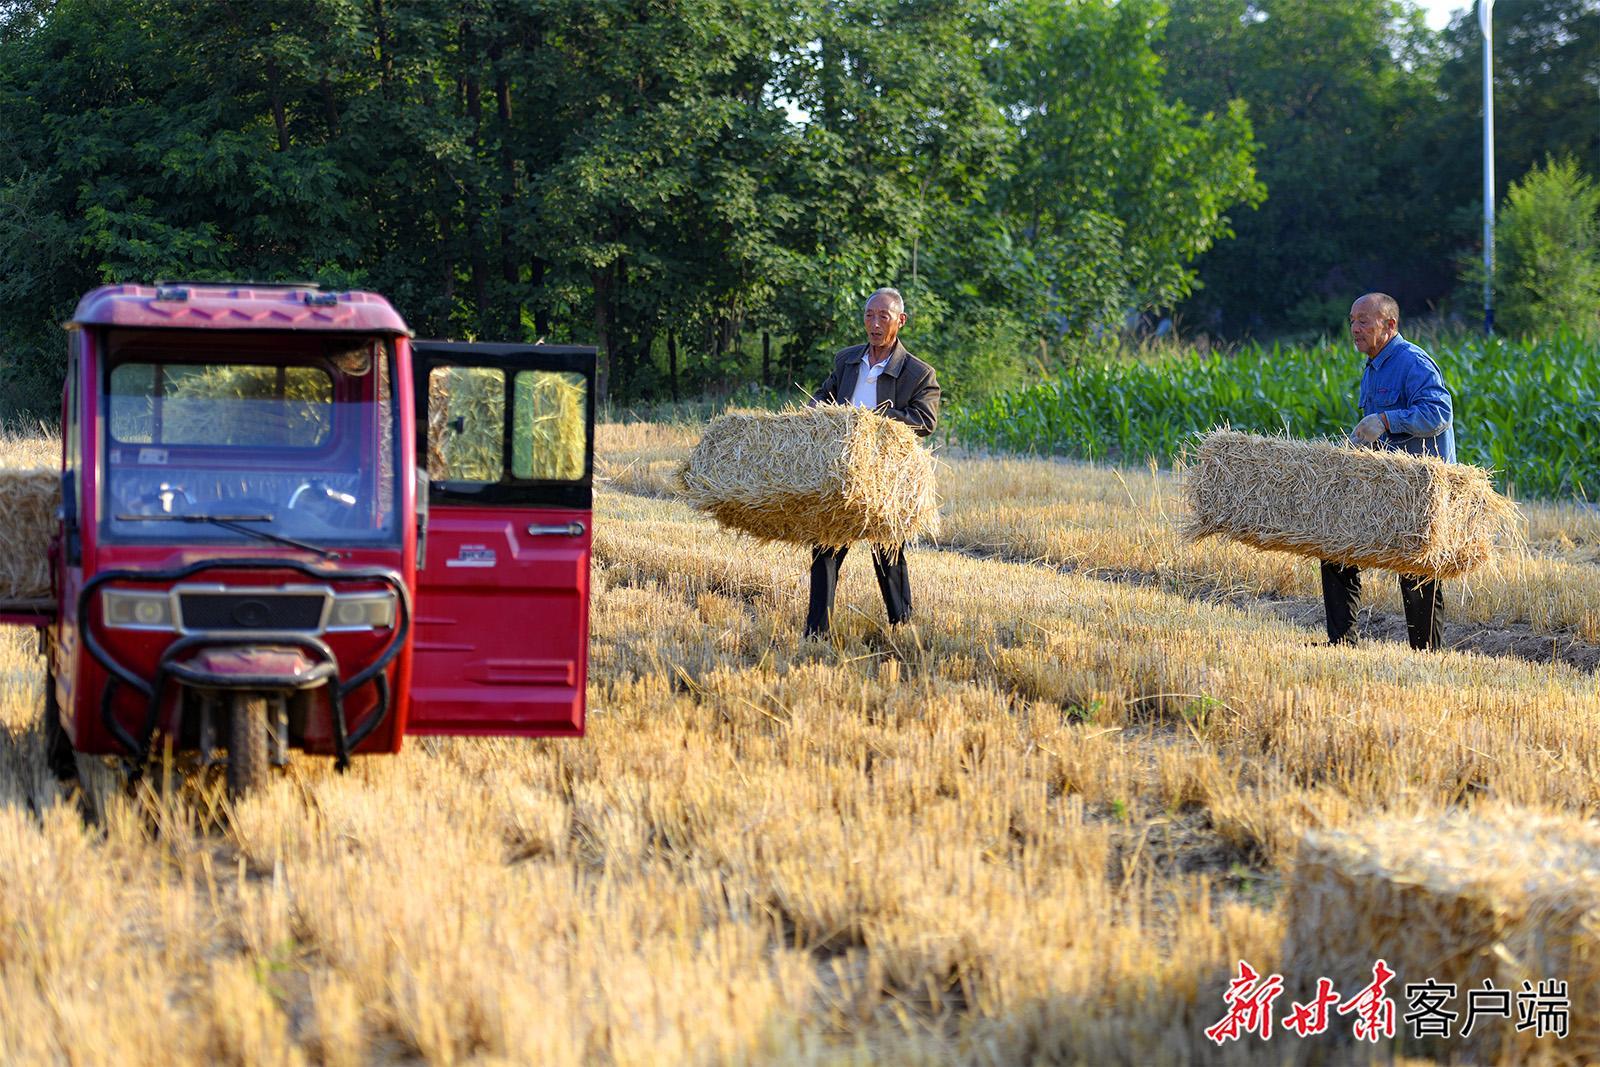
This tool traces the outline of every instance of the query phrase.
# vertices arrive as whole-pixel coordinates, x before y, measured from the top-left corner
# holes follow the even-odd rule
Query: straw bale
[[[938,519],[933,461],[908,425],[860,408],[836,404],[774,412],[735,412],[714,419],[678,474],[679,492],[686,500],[724,525],[762,540],[835,546],[864,541],[888,546],[909,541],[919,534],[936,535]]]
[[[47,546],[59,527],[56,514],[60,501],[60,441],[47,438],[0,436],[0,547],[0,601],[45,599],[51,595]]]
[[[1377,820],[1335,832],[1310,832],[1303,837],[1289,882],[1284,979],[1297,998],[1311,993],[1318,977],[1332,978],[1341,996],[1349,997],[1371,981],[1373,961],[1381,957],[1396,974],[1387,988],[1402,1015],[1406,1007],[1404,985],[1428,980],[1457,985],[1457,999],[1444,1006],[1460,1014],[1448,1043],[1432,1039],[1435,1054],[1466,1054],[1475,1062],[1593,1062],[1600,1058],[1600,825],[1571,816],[1506,807],[1422,818]],[[1536,991],[1543,979],[1565,980],[1571,1005],[1566,1039],[1516,1032],[1516,995],[1525,979]],[[1512,1019],[1482,1018],[1467,1039],[1459,1038],[1471,989],[1483,989],[1485,979],[1512,992]],[[1409,1033],[1397,1017],[1397,1034]]]
[[[1258,548],[1285,551],[1360,567],[1380,567],[1411,575],[1451,579],[1488,562],[1498,542],[1512,534],[1518,514],[1515,504],[1495,492],[1488,472],[1483,469],[1400,452],[1219,430],[1206,435],[1185,459],[1183,482],[1188,513],[1183,532],[1192,540],[1218,534]]]

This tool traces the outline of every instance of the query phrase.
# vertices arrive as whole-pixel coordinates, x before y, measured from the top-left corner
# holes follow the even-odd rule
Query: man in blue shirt
[[[1368,357],[1361,379],[1359,402],[1363,416],[1350,434],[1357,443],[1456,461],[1451,396],[1434,361],[1424,350],[1401,337],[1398,330],[1399,306],[1393,297],[1380,293],[1365,294],[1352,305],[1349,320],[1353,345]],[[1439,649],[1442,644],[1442,593],[1437,580],[1401,575],[1399,581],[1410,644],[1413,649]],[[1329,643],[1352,643],[1351,631],[1360,596],[1360,569],[1323,561],[1321,573]]]

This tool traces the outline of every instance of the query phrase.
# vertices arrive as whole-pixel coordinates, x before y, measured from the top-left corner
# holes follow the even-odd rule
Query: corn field
[[[1310,437],[1346,434],[1360,417],[1356,397],[1364,357],[1343,343],[1307,347],[1251,346],[1232,353],[1192,354],[1148,362],[1099,362],[948,415],[949,432],[966,445],[1020,453],[1051,454],[1138,464],[1152,458],[1167,464],[1194,432],[1226,425],[1241,431]],[[1570,333],[1525,342],[1476,338],[1425,346],[1438,364],[1453,395],[1455,433],[1461,461],[1500,471],[1500,481],[1522,497],[1594,499],[1600,492],[1600,349]]]

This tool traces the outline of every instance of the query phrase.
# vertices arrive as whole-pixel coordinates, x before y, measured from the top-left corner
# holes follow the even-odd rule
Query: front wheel
[[[71,742],[61,723],[59,703],[57,699],[54,678],[47,673],[46,680],[46,693],[44,713],[44,735],[47,766],[58,782],[66,782],[78,778],[76,754]]]
[[[227,785],[230,798],[237,800],[259,791],[266,785],[269,770],[268,699],[265,694],[249,692],[234,693],[232,699],[227,776]]]

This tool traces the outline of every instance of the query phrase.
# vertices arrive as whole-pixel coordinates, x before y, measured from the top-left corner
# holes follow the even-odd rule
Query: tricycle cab
[[[179,749],[229,748],[230,784],[297,749],[336,755],[398,751],[406,733],[581,734],[587,635],[593,349],[433,345],[421,365],[402,317],[375,293],[327,293],[313,287],[198,283],[105,287],[85,295],[72,321],[64,395],[61,530],[51,552],[56,604],[48,623],[49,719],[58,742],[81,753],[121,755],[140,765],[160,739]],[[531,610],[540,614],[518,630],[503,623]]]

